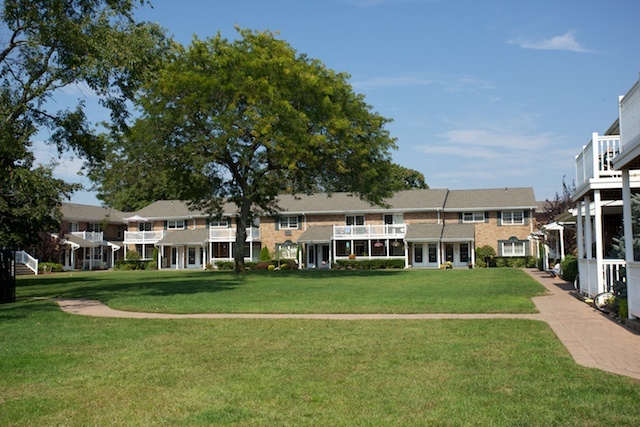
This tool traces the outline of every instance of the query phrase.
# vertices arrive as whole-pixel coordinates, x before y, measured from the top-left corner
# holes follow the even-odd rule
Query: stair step
[[[35,274],[30,268],[25,265],[20,263],[16,263],[15,266],[15,272],[16,276],[23,275],[35,275]]]

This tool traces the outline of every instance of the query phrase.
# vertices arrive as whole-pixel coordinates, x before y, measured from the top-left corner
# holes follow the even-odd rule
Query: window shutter
[[[502,212],[498,211],[500,212],[497,212],[497,224],[498,226],[502,226],[503,225],[502,222]]]
[[[501,257],[502,255],[503,257],[503,242],[505,241],[498,241],[498,252],[497,256]]]
[[[487,223],[489,222],[489,216],[490,212],[485,212],[485,217],[484,222]]]
[[[299,215],[301,216],[298,216],[298,221],[297,226],[298,224],[298,230],[302,230],[302,226],[303,216]]]
[[[167,221],[164,221],[164,230],[167,230]]]
[[[274,222],[275,220],[275,230],[279,230],[279,221],[280,221],[279,217],[275,217]]]
[[[460,212],[459,215],[459,223],[463,223],[463,219],[464,213]]]
[[[529,211],[524,211],[523,214],[524,221],[524,225],[528,225],[529,221]]]

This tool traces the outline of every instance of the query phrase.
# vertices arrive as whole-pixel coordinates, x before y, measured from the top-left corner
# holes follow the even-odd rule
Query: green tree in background
[[[159,161],[156,170],[167,174],[183,200],[189,201],[192,208],[202,209],[214,216],[220,216],[223,201],[237,205],[237,235],[234,254],[236,272],[244,271],[244,254],[245,230],[260,212],[274,213],[277,209],[277,196],[282,193],[299,194],[315,192],[349,191],[372,203],[382,204],[394,192],[390,151],[395,148],[395,140],[384,127],[390,121],[371,110],[361,95],[354,93],[346,75],[329,70],[319,61],[297,53],[290,45],[272,33],[238,29],[239,38],[233,42],[218,36],[205,40],[194,39],[189,47],[176,46],[166,65],[146,87],[137,102],[144,114],[134,127],[145,129],[137,143]]]
[[[68,109],[61,109],[55,98],[63,89],[76,84],[83,84],[98,97],[101,103],[111,111],[112,125],[118,127],[124,125],[127,116],[126,101],[132,98],[142,80],[160,57],[165,48],[163,32],[155,25],[135,23],[132,15],[136,6],[145,2],[130,0],[5,0],[0,6],[0,245],[21,245],[36,240],[38,231],[51,229],[59,219],[59,207],[62,200],[79,187],[53,178],[51,166],[35,166],[32,148],[33,139],[39,131],[47,130],[50,142],[60,151],[72,150],[87,161],[101,160],[104,152],[100,139],[96,137],[85,115],[83,101]]]

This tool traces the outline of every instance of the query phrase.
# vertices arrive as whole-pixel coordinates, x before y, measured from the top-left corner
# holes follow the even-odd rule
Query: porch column
[[[564,260],[565,256],[564,237],[564,226],[561,227],[559,231],[560,239],[560,248],[561,260]]]
[[[633,236],[631,203],[630,180],[630,176],[628,168],[627,169],[622,170],[622,181],[623,185],[622,189],[623,209],[623,218],[625,250],[625,257],[627,265],[634,261]]]
[[[470,241],[469,243],[470,247],[471,259],[471,263],[474,267],[475,269],[475,248],[474,241]]]
[[[158,271],[162,269],[162,254],[164,251],[164,246],[160,245],[162,246],[159,246],[157,262],[158,267]]]
[[[583,234],[584,230],[582,217],[583,211],[583,203],[581,199],[577,203],[577,217],[576,221],[577,227],[577,236],[578,256],[579,261],[585,257],[584,238]]]
[[[592,235],[592,229],[591,208],[590,210],[591,201],[589,196],[586,196],[584,200],[585,204],[585,226],[584,224],[585,232],[585,243],[586,259],[593,259],[592,242],[593,242]]]
[[[601,195],[600,190],[595,190],[594,193],[595,226],[595,232],[596,254],[595,253],[596,260],[598,284],[598,292],[604,292],[604,279],[603,274],[604,270],[603,253],[603,221]]]
[[[404,242],[405,256],[405,269],[409,267],[409,246],[407,242]]]

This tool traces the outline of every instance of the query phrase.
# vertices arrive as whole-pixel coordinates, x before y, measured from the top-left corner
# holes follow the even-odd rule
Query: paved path
[[[56,299],[62,310],[73,314],[103,317],[128,318],[173,319],[302,319],[368,320],[378,319],[387,320],[399,319],[416,320],[441,319],[526,319],[546,321],[560,340],[566,347],[576,362],[584,366],[600,369],[640,380],[640,336],[629,331],[570,294],[571,285],[561,280],[552,278],[546,273],[530,269],[524,270],[548,289],[549,295],[532,298],[540,314],[175,314],[130,312],[115,310],[98,301],[77,299]]]
[[[589,305],[581,301],[570,294],[573,289],[573,285],[556,278],[551,278],[549,274],[537,270],[527,269],[525,271],[545,286],[552,295],[535,297],[533,301],[545,320],[550,326],[556,335],[566,347],[576,362],[581,365],[635,378],[640,380],[640,336],[634,333],[612,320]]]

